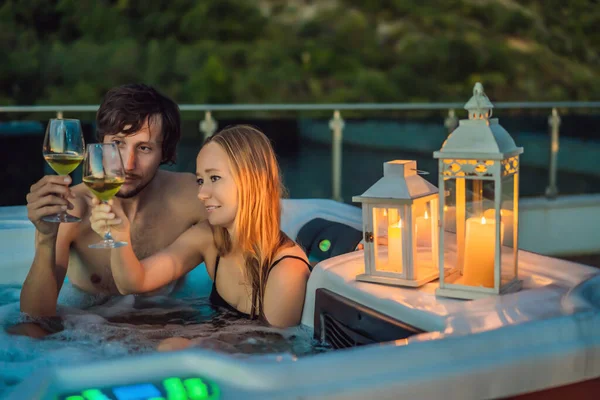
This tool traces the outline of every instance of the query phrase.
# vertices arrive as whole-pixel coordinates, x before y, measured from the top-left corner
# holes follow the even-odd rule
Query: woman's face
[[[210,142],[202,148],[197,157],[196,164],[196,174],[198,185],[198,197],[204,204],[206,208],[209,223],[214,226],[221,226],[231,231],[233,227],[237,212],[238,203],[237,199],[238,191],[229,164],[227,155],[220,145],[214,142]]]

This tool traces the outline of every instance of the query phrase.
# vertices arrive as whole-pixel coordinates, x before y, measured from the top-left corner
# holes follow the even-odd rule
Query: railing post
[[[218,125],[216,120],[212,118],[212,114],[211,111],[206,111],[205,114],[205,119],[200,122],[199,127],[200,131],[203,133],[203,140],[205,140],[213,134],[217,129]]]
[[[453,109],[448,110],[448,116],[446,117],[444,121],[444,125],[449,133],[451,133],[457,128],[458,124],[458,118],[457,118]]]
[[[335,110],[333,116],[333,117],[330,121],[329,126],[332,131],[332,198],[337,201],[342,201],[341,191],[342,187],[342,146],[344,122],[339,111]]]
[[[547,198],[556,198],[558,194],[557,183],[557,159],[559,148],[559,128],[561,121],[560,117],[556,108],[552,108],[552,115],[547,119],[550,127],[550,150],[549,173],[549,183],[545,193]]]

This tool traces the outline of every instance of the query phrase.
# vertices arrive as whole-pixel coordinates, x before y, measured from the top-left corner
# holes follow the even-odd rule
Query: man
[[[97,131],[99,142],[114,142],[119,147],[127,178],[113,201],[125,213],[131,224],[131,240],[129,244],[139,259],[145,258],[169,246],[194,225],[206,219],[205,210],[197,197],[197,186],[194,174],[171,172],[159,169],[160,164],[173,163],[176,158],[176,147],[180,137],[180,118],[178,105],[148,85],[134,84],[111,89],[106,95],[97,113]],[[32,186],[27,198],[28,217],[36,227],[36,248],[35,257],[21,292],[21,311],[35,317],[48,317],[56,314],[57,299],[66,275],[74,287],[93,295],[119,295],[110,270],[111,249],[89,249],[88,245],[98,242],[100,237],[91,229],[89,218],[92,206],[90,191],[82,184],[69,188],[70,178],[53,175],[44,177]],[[44,222],[41,218],[67,208],[70,214],[80,217],[82,222],[60,224]],[[38,332],[27,332],[31,326],[25,328],[26,334],[37,336]]]

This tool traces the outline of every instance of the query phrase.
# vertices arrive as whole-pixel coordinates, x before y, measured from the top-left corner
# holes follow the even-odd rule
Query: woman
[[[249,126],[234,126],[225,129],[208,138],[197,156],[196,165],[199,199],[204,203],[208,216],[207,222],[193,226],[165,250],[140,261],[135,255],[133,246],[126,246],[111,250],[111,270],[120,293],[146,293],[157,289],[177,279],[203,261],[213,282],[210,300],[215,306],[223,307],[253,318],[261,319],[275,327],[290,327],[300,323],[310,265],[303,250],[280,230],[282,186],[278,165],[269,139],[261,132]],[[108,223],[115,240],[131,241],[132,236],[122,210],[106,205],[96,205],[91,216],[92,228],[102,236]],[[170,346],[168,340],[161,348],[185,347],[188,343],[179,339],[177,346]]]

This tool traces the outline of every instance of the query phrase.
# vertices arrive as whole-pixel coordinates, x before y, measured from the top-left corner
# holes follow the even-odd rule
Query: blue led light
[[[161,392],[157,389],[155,385],[147,383],[149,384],[139,384],[127,386],[116,387],[112,390],[117,399],[118,400],[145,400],[149,398],[157,398],[162,397]]]

